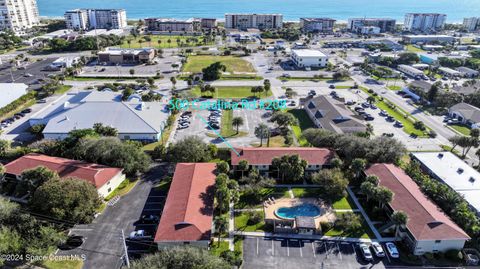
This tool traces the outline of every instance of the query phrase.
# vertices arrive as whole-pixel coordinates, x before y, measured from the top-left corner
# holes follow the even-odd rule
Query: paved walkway
[[[363,216],[367,223],[377,239],[380,241],[382,241],[382,237],[373,224],[366,213],[353,192],[350,188],[351,187],[347,187],[347,191],[356,205],[360,212]]]
[[[249,236],[254,237],[265,237],[280,238],[293,239],[316,240],[331,240],[335,241],[356,242],[372,242],[372,240],[370,239],[356,238],[340,237],[336,237],[320,235],[313,235],[291,234],[278,234],[267,232],[252,232],[234,231],[235,235]]]
[[[294,194],[291,187],[288,187],[288,191],[290,198],[295,198]]]
[[[234,244],[233,240],[235,227],[234,226],[234,203],[232,202],[230,202],[229,207],[229,222],[228,231],[228,235],[229,249],[230,251],[234,251]]]
[[[321,185],[311,184],[277,184],[272,187],[277,188],[319,188],[320,186]]]

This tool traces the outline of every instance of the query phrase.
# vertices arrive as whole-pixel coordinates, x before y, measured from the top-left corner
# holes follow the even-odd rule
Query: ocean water
[[[300,17],[328,17],[345,21],[351,17],[388,17],[403,21],[404,14],[410,12],[427,12],[446,13],[448,22],[462,22],[464,17],[480,16],[480,0],[37,0],[41,16],[52,17],[61,17],[66,10],[78,8],[121,8],[126,9],[128,19],[136,19],[150,17],[168,17],[182,19],[193,17],[203,17],[224,18],[224,13],[280,13],[284,15],[284,20],[298,21]]]

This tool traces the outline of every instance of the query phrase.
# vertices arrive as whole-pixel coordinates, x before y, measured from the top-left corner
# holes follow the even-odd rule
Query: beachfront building
[[[430,13],[407,13],[405,16],[403,28],[405,31],[416,32],[434,32],[438,31],[442,29],[446,21],[446,14]]]
[[[424,72],[418,69],[408,65],[405,65],[401,64],[403,65],[398,65],[397,68],[399,71],[413,78],[421,78],[425,76]]]
[[[36,0],[0,0],[0,31],[10,30],[20,35],[24,34],[30,29],[34,26],[39,24],[39,14]]]
[[[49,156],[35,153],[30,153],[19,158],[5,165],[5,176],[2,183],[8,182],[10,184],[18,183],[22,181],[22,173],[27,170],[34,169],[38,167],[45,167],[57,173],[62,178],[77,178],[81,180],[84,180],[94,185],[100,197],[106,197],[114,190],[125,180],[125,174],[123,174],[123,169],[96,164],[88,163],[81,161]]]
[[[235,151],[231,151],[231,164],[234,170],[239,171],[238,168],[239,162],[243,160],[247,161],[250,168],[257,169],[260,173],[268,175],[270,173],[274,173],[271,175],[276,175],[276,171],[270,171],[273,158],[279,158],[286,155],[298,155],[299,157],[307,162],[307,166],[305,170],[306,173],[310,173],[317,172],[325,167],[329,167],[331,161],[335,156],[334,152],[329,149],[324,148],[304,147],[292,147],[288,148],[278,147],[261,148],[253,147],[246,147],[242,148],[236,148]]]
[[[420,164],[420,166],[424,172],[436,179],[447,185],[461,195],[480,216],[480,173],[462,160],[450,152],[418,152],[416,153],[411,153],[412,159]]]
[[[234,14],[226,13],[225,16],[225,28],[230,29],[235,29],[246,30],[250,28],[259,29],[280,29],[283,25],[283,14]]]
[[[166,248],[185,245],[207,248],[210,242],[212,234],[215,178],[216,163],[177,163],[171,184],[154,240],[160,250]]]
[[[395,31],[396,20],[387,18],[349,18],[348,21],[347,28],[351,31],[357,33],[361,33],[366,31],[372,27],[376,28],[378,33],[393,32]]]
[[[127,22],[126,11],[123,9],[77,9],[71,10],[65,12],[64,16],[67,28],[77,30],[102,29],[122,29],[127,26]]]
[[[192,18],[185,20],[181,20],[166,18],[149,18],[144,20],[146,26],[148,31],[152,33],[159,32],[173,32],[190,33],[199,32],[203,29],[212,29],[216,27],[216,19],[204,18]]]
[[[291,59],[298,68],[317,68],[326,67],[326,66],[328,62],[328,56],[318,50],[306,49],[295,49],[291,51]]]
[[[471,238],[446,215],[430,200],[424,195],[416,183],[400,168],[392,164],[386,164],[380,163],[373,165],[365,171],[365,175],[373,175],[378,177],[379,181],[379,186],[390,189],[393,193],[393,199],[386,207],[387,215],[391,216],[392,212],[401,211],[405,212],[408,217],[406,225],[400,227],[396,230],[393,222],[389,222],[383,226],[382,231],[393,230],[396,234],[396,238],[403,240],[410,249],[414,255],[422,255],[426,253],[432,253],[443,252],[454,249],[459,250],[463,249],[465,242]]]
[[[134,49],[114,48],[108,48],[103,51],[98,52],[98,63],[123,64],[134,64],[147,63],[152,62],[156,55],[155,49],[151,48]]]
[[[78,92],[70,92],[60,98],[53,104],[45,107],[38,112],[32,115],[29,121],[29,125],[45,124],[43,135],[45,139],[56,140],[64,139],[68,136],[70,131],[91,128],[97,123],[117,129],[119,138],[123,140],[133,140],[149,142],[158,141],[162,131],[166,124],[169,112],[164,109],[165,104],[158,102],[142,102],[140,95],[131,95],[126,101],[122,101],[122,93],[109,91],[80,91]]]
[[[307,114],[317,127],[318,128],[322,128],[333,132],[342,134],[349,133],[357,133],[366,131],[366,126],[363,119],[358,115],[354,114],[351,110],[346,107],[343,99],[337,99],[323,95],[307,100],[303,107]]]
[[[480,17],[471,17],[467,18],[464,18],[463,23],[464,29],[468,31],[469,32],[473,32],[479,30],[480,30]]]
[[[456,41],[458,39],[454,37],[446,35],[406,35],[402,38],[405,43],[414,44],[419,43],[423,43],[426,44],[431,43],[451,43]]]
[[[336,20],[329,18],[300,18],[300,26],[303,32],[325,33],[332,33],[333,31]]]

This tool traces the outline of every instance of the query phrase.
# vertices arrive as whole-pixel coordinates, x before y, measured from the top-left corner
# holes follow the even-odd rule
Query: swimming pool
[[[308,203],[304,203],[306,204],[303,204],[291,207],[281,207],[276,210],[275,213],[278,217],[286,219],[293,219],[297,216],[303,216],[314,217],[319,216],[321,212],[319,208],[315,205]]]

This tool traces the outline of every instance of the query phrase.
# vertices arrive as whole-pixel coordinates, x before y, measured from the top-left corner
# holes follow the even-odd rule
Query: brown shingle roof
[[[401,169],[392,164],[374,164],[364,172],[368,175],[376,175],[379,179],[379,185],[386,187],[394,193],[393,199],[390,205],[394,211],[404,211],[408,216],[407,228],[414,237],[418,240],[446,240],[463,239],[467,240],[471,238],[441,211],[436,205],[423,194],[417,184]]]
[[[49,156],[35,153],[31,153],[21,157],[5,165],[6,173],[16,175],[16,176],[21,175],[23,171],[41,166],[45,167],[58,173],[60,177],[64,178],[67,177],[73,177],[85,180],[93,184],[98,189],[118,174],[122,172],[122,168],[114,168],[102,165],[83,162],[81,161]]]
[[[325,148],[303,147],[292,147],[286,148],[282,147],[262,148],[247,147],[243,148],[237,148],[236,150],[241,156],[237,156],[236,152],[231,151],[231,165],[237,165],[242,160],[247,160],[250,165],[270,165],[275,157],[280,157],[286,155],[299,155],[300,158],[306,161],[310,165],[323,165],[328,164],[330,160],[334,157],[334,152],[330,150]]]
[[[216,163],[178,163],[174,175],[160,221],[155,238],[155,242],[164,241],[189,241],[208,240],[210,239],[213,216],[213,190],[216,176],[214,172],[216,168]]]

